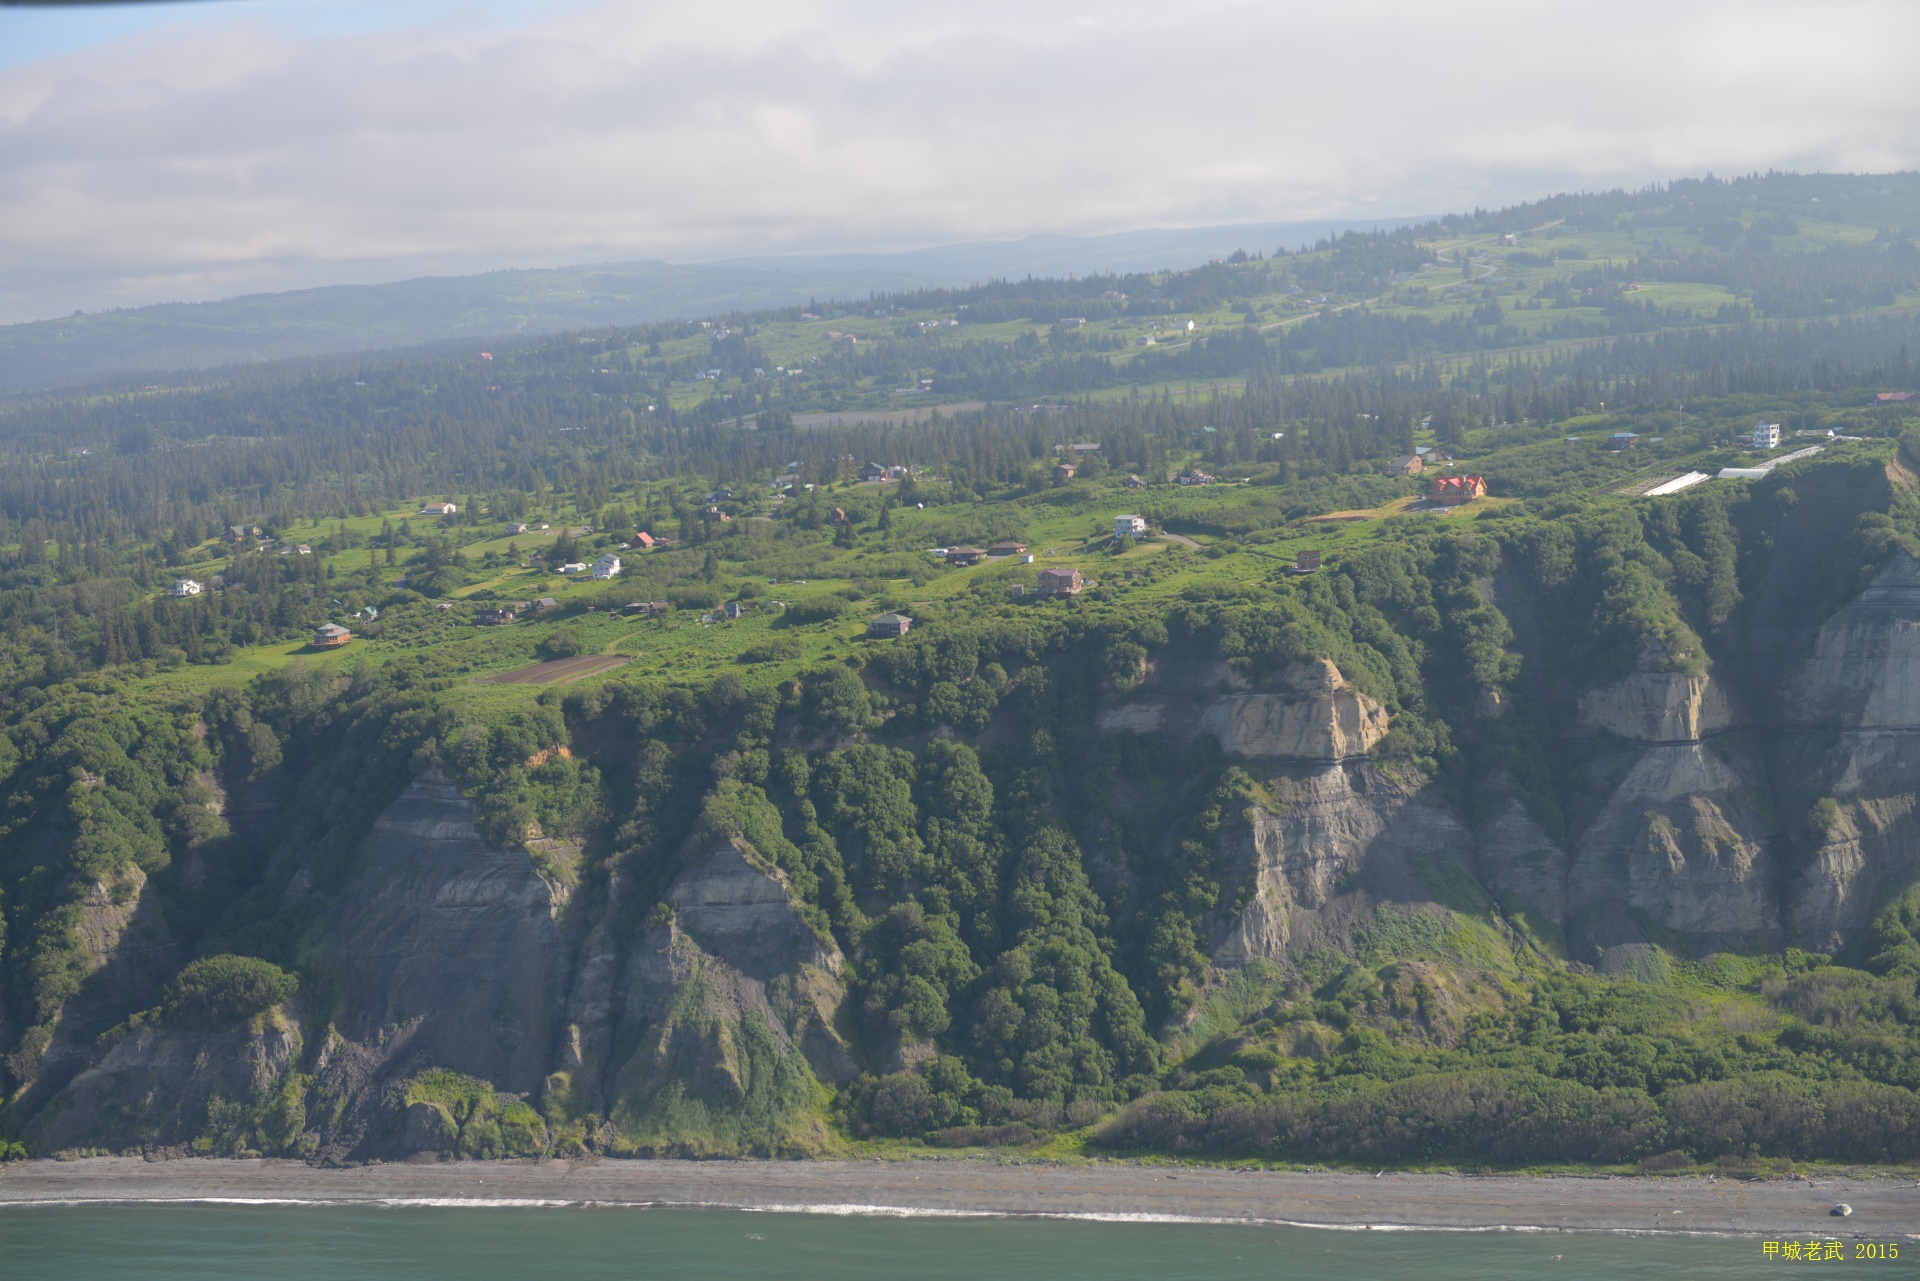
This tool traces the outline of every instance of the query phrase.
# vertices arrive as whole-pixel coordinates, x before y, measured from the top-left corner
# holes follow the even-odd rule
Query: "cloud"
[[[1875,0],[1610,5],[1458,3],[1024,0],[958,5],[851,0],[716,0],[703,6],[640,0],[481,23],[456,4],[373,29],[298,31],[243,7],[0,70],[0,319],[339,281],[635,257],[689,260],[737,253],[892,248],[1031,233],[1328,217],[1382,217],[1504,202],[1571,186],[1633,185],[1706,170],[1902,168],[1920,163],[1920,87],[1900,61],[1920,30],[1920,8]]]

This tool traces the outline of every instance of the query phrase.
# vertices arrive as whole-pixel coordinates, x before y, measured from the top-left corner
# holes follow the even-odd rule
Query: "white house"
[[[562,565],[557,572],[563,574],[578,574],[586,571],[588,567],[583,563],[575,562]]]
[[[1115,515],[1114,520],[1114,538],[1137,537],[1147,532],[1147,522],[1141,515]]]
[[[509,522],[505,528],[505,532],[510,535],[526,534],[530,532],[529,527],[525,522]]]
[[[592,570],[592,578],[602,580],[612,579],[622,572],[622,562],[616,554],[608,553],[599,557],[594,564]]]
[[[430,503],[422,507],[419,514],[424,515],[446,516],[456,514],[458,509],[454,503],[450,502]]]
[[[1751,448],[1756,450],[1777,448],[1781,440],[1781,425],[1777,424],[1756,425],[1751,432]]]
[[[205,588],[199,581],[189,578],[179,578],[173,583],[170,589],[170,595],[177,598],[183,598],[201,595]]]

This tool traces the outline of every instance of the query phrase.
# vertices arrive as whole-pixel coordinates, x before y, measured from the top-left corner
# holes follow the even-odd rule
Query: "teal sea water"
[[[168,1281],[209,1278],[270,1278],[274,1281],[534,1281],[649,1281],[653,1279],[825,1281],[1029,1281],[1233,1281],[1279,1278],[1336,1278],[1340,1281],[1502,1281],[1506,1279],[1742,1278],[1810,1267],[1763,1262],[1759,1239],[1564,1233],[1349,1231],[1233,1224],[1102,1222],[986,1217],[894,1217],[642,1207],[352,1207],[317,1205],[0,1206],[0,1277],[68,1281]],[[1846,1263],[1840,1267],[1874,1276],[1913,1275],[1905,1259],[1893,1264]]]

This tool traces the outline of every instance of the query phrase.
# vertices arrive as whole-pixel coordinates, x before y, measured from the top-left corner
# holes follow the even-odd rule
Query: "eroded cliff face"
[[[1501,777],[1490,781],[1471,832],[1436,795],[1380,783],[1373,766],[1268,775],[1285,805],[1252,825],[1254,888],[1245,910],[1222,932],[1214,959],[1227,967],[1255,957],[1285,960],[1393,897],[1433,897],[1395,877],[1409,854],[1455,853],[1489,895],[1559,929],[1569,957],[1613,972],[1637,972],[1653,941],[1697,949],[1796,945],[1833,952],[1864,927],[1879,900],[1920,868],[1920,562],[1898,553],[1862,594],[1821,626],[1804,655],[1745,679],[1746,706],[1720,675],[1648,670],[1578,692],[1564,734],[1583,756],[1584,784],[1565,839],[1551,837]],[[1198,723],[1244,756],[1310,755],[1297,736],[1247,734],[1249,694],[1217,692],[1198,714]],[[1285,740],[1292,753],[1247,750]],[[1124,709],[1114,708],[1113,729],[1128,729]],[[1176,720],[1170,714],[1153,719],[1162,731]]]
[[[1377,702],[1349,684],[1331,660],[1295,664],[1284,673],[1287,692],[1253,692],[1223,664],[1205,664],[1202,670],[1171,673],[1164,686],[1143,696],[1102,709],[1097,724],[1103,730],[1115,732],[1171,732],[1184,738],[1196,729],[1213,735],[1227,752],[1251,758],[1276,758],[1327,762],[1363,758],[1389,731],[1389,716]]]
[[[1421,859],[1430,863],[1467,853],[1473,844],[1470,834],[1432,795],[1418,776],[1401,780],[1368,761],[1286,770],[1269,781],[1279,809],[1251,808],[1244,835],[1233,845],[1252,887],[1245,909],[1220,921],[1211,951],[1216,964],[1232,968],[1256,959],[1285,963],[1290,955],[1314,948],[1346,948],[1352,923],[1380,901],[1424,901],[1432,896],[1414,873]]]
[[[253,1019],[247,1028],[211,1032],[144,1026],[119,1038],[105,1054],[69,1082],[54,1103],[34,1118],[26,1137],[38,1150],[55,1152],[79,1146],[112,1148],[186,1148],[213,1155],[245,1154],[264,1141],[273,1146],[298,1142],[305,1123],[304,1107],[296,1099],[278,1100],[274,1097],[298,1063],[303,1047],[303,1029],[292,1011],[277,1008]]]
[[[57,1094],[99,1054],[93,1039],[131,1014],[151,1004],[186,956],[151,888],[149,878],[137,867],[128,867],[111,879],[87,884],[75,909],[74,932],[80,941],[87,975],[77,996],[63,1007],[53,1024],[51,1038],[36,1057],[21,1060],[24,1079],[16,1098],[26,1112]]]
[[[491,849],[474,830],[474,805],[437,771],[414,781],[377,821],[363,845],[361,864],[333,915],[331,931],[344,984],[344,1007],[334,1023],[344,1037],[364,1045],[390,1040],[404,1027],[406,1055],[423,1062],[453,1066],[515,1092],[537,1091],[548,1068],[570,977],[572,956],[556,925],[554,892],[524,851]]]
[[[1727,729],[1734,724],[1733,706],[1723,687],[1708,674],[1692,675],[1667,671],[1641,671],[1601,688],[1585,691],[1579,698],[1579,723],[1629,739],[1649,743],[1694,743],[1707,735]]]
[[[1801,945],[1830,951],[1866,923],[1881,896],[1920,868],[1920,832],[1913,813],[1920,793],[1920,563],[1899,551],[1862,594],[1821,626],[1811,654],[1786,683],[1779,769],[1781,822],[1795,833],[1800,865],[1785,893],[1787,932]]]
[[[145,1023],[119,1035],[111,1047],[76,1043],[69,1070],[47,1085],[31,1139],[41,1151],[83,1146],[182,1148],[244,1154],[270,1129],[278,1146],[305,1141],[324,1162],[467,1150],[445,1105],[406,1102],[408,1082],[436,1067],[489,1083],[503,1103],[543,1099],[598,1125],[601,1150],[794,1155],[825,1147],[820,1080],[847,1080],[857,1069],[834,1023],[844,996],[841,953],[804,920],[782,876],[740,839],[721,840],[688,863],[649,922],[627,914],[617,878],[606,901],[570,906],[551,850],[493,849],[476,832],[474,806],[436,769],[414,780],[371,826],[355,869],[306,944],[313,970],[338,975],[328,1026],[313,1045],[290,1011],[276,1009],[245,1028],[197,1033]],[[137,883],[118,894],[103,886],[84,927],[105,972],[126,968],[133,990],[114,999],[121,1016],[156,996],[131,967],[141,900]],[[310,1074],[322,1109],[310,1122],[274,1102],[296,1071]],[[289,875],[289,902],[315,901],[314,878],[303,866]]]

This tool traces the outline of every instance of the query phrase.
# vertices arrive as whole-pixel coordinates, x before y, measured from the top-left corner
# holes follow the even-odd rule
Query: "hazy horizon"
[[[1920,92],[1899,62],[1920,12],[1892,3],[1618,5],[1601,25],[1574,5],[1251,5],[1215,0],[1173,11],[1131,0],[966,7],[734,0],[720,7],[523,0],[224,0],[174,5],[0,12],[0,321],[357,282],[617,261],[707,262],[746,255],[874,253],[1047,234],[1100,235],[1140,228],[1388,218],[1514,202],[1548,193],[1771,169],[1881,172],[1920,164]]]

